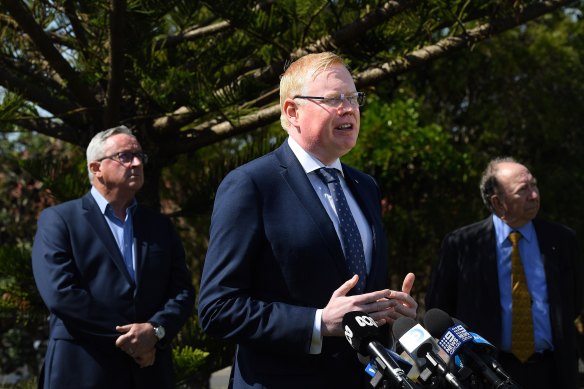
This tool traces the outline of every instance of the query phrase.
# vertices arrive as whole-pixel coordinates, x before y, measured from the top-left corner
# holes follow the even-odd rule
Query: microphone
[[[463,387],[454,375],[449,371],[447,366],[438,354],[439,348],[432,336],[419,324],[414,319],[407,317],[400,317],[394,322],[392,330],[394,336],[399,342],[405,350],[414,360],[419,367],[420,371],[420,381],[426,383],[436,374],[444,378],[452,388],[463,389]]]
[[[478,371],[483,379],[493,388],[518,388],[518,386],[507,379],[503,379],[496,374],[491,369],[475,351],[472,346],[473,336],[460,324],[456,325],[451,317],[445,312],[439,309],[435,308],[426,312],[424,320],[426,327],[432,336],[440,339],[438,343],[441,348],[450,356],[460,356],[461,360],[468,365],[473,372]]]
[[[414,387],[402,369],[388,353],[383,345],[377,340],[378,336],[378,327],[374,320],[364,312],[354,311],[346,313],[343,317],[342,324],[345,332],[345,336],[350,345],[359,353],[363,355],[368,355],[373,358],[381,371],[396,384],[401,388],[405,388],[414,389]],[[375,376],[371,384],[376,378]]]
[[[455,325],[460,324],[472,337],[471,341],[473,350],[478,351],[479,357],[504,380],[508,382],[512,382],[512,379],[508,373],[502,367],[495,357],[498,351],[497,348],[479,334],[469,331],[467,325],[456,318],[452,317],[452,319]]]

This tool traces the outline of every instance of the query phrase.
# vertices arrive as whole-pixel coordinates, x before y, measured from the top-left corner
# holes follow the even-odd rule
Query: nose
[[[539,192],[537,187],[532,187],[530,191],[530,198],[533,199],[537,199],[539,196]]]
[[[132,157],[131,165],[133,166],[142,165],[144,164],[143,160],[136,154],[135,153]]]
[[[346,111],[353,111],[359,108],[358,104],[354,104],[350,102],[350,101],[346,99],[342,99],[341,102],[337,108],[338,112],[341,113],[345,112]]]

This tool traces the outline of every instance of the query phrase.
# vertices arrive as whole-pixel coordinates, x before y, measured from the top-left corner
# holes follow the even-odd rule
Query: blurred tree
[[[20,98],[20,103],[4,114],[0,131],[34,131],[84,147],[93,134],[105,128],[123,123],[134,129],[152,158],[142,196],[151,204],[159,204],[160,169],[173,163],[177,155],[191,153],[214,142],[257,129],[278,119],[278,76],[289,61],[306,53],[333,50],[343,55],[355,69],[358,88],[364,89],[433,60],[474,44],[566,5],[570,1],[486,1],[480,2],[431,0],[427,1],[318,1],[308,0],[256,1],[124,0],[76,1],[4,0],[0,5],[0,28],[3,44],[0,48],[0,85]]]
[[[289,61],[305,53],[332,49],[347,59],[355,72],[357,87],[368,93],[368,104],[363,111],[360,145],[345,160],[376,176],[382,188],[391,250],[392,288],[410,270],[419,275],[414,289],[419,298],[425,289],[429,268],[444,232],[486,215],[477,192],[478,175],[489,157],[509,153],[530,163],[541,182],[545,214],[579,227],[584,219],[573,205],[582,194],[582,141],[579,132],[582,92],[582,28],[578,14],[562,8],[570,1],[320,1],[306,0],[258,1],[178,1],[174,0],[48,1],[3,0],[0,4],[0,87],[0,209],[1,262],[14,261],[16,266],[0,268],[0,291],[10,293],[0,304],[1,359],[42,333],[44,308],[36,296],[27,261],[37,214],[46,206],[79,196],[87,190],[84,148],[94,133],[120,123],[133,128],[151,158],[142,199],[173,216],[187,248],[196,285],[204,259],[212,199],[219,181],[230,169],[277,146],[286,135],[278,126],[278,76]],[[203,374],[230,363],[231,347],[201,335],[194,318],[177,339],[180,344],[210,350]],[[29,332],[5,336],[16,319],[32,323]],[[21,351],[10,355],[14,363],[30,359]]]

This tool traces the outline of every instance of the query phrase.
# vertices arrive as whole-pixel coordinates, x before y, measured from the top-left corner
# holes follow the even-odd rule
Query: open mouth
[[[353,125],[349,123],[345,123],[335,128],[338,130],[343,131],[349,131],[353,129]]]

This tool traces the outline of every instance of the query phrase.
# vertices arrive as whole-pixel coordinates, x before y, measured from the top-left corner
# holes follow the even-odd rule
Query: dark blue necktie
[[[339,222],[340,233],[342,241],[347,265],[351,273],[359,275],[359,280],[354,289],[356,293],[362,293],[365,289],[366,273],[366,269],[363,245],[360,233],[354,218],[351,212],[338,177],[337,171],[332,168],[321,168],[316,173],[328,187],[332,196],[336,209]]]

